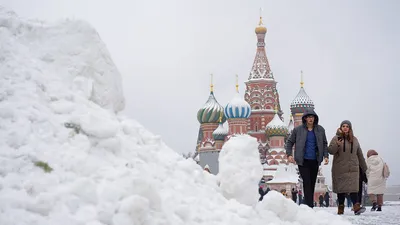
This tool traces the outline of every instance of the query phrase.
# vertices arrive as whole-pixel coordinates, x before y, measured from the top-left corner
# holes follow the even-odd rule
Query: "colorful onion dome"
[[[225,138],[228,134],[228,129],[225,128],[221,122],[215,131],[214,131],[212,135],[213,135],[214,140],[221,140],[221,141],[225,140]]]
[[[280,118],[278,114],[276,112],[275,115],[273,119],[268,123],[265,129],[268,136],[286,136],[288,133],[288,128]]]
[[[297,95],[292,102],[290,107],[292,111],[296,109],[314,108],[314,104],[310,97],[309,97],[305,91],[304,86],[303,78],[303,73],[301,70],[301,83],[300,81],[301,87]],[[299,111],[303,111],[305,110],[301,110]]]
[[[218,102],[215,97],[213,93],[213,91],[211,91],[209,97],[207,101],[202,108],[199,109],[197,114],[197,118],[200,124],[207,123],[218,123],[219,121],[220,114],[222,113],[222,123],[226,121],[226,117],[223,114],[224,109]]]
[[[236,76],[236,94],[234,98],[226,105],[225,110],[225,116],[229,119],[246,119],[250,117],[251,113],[251,107],[248,102],[245,101],[239,93],[238,76],[237,74]]]
[[[310,97],[308,96],[303,87],[301,87],[300,90],[295,98],[292,102],[290,107],[292,108],[290,109],[297,108],[314,108],[314,104]]]
[[[251,106],[241,97],[239,93],[236,93],[235,97],[226,105],[225,110],[225,116],[229,119],[249,118],[251,114]]]

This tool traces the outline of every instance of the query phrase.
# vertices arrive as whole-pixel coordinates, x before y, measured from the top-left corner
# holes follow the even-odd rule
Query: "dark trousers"
[[[344,205],[344,202],[346,198],[346,193],[339,193],[337,194],[339,205]],[[358,193],[356,192],[354,193],[350,193],[350,197],[351,201],[353,204],[353,205],[357,203],[358,195]],[[348,205],[349,207],[349,204]]]
[[[360,177],[359,182],[359,192],[357,194],[357,202],[361,204],[362,202],[363,186],[363,181]]]
[[[314,197],[315,185],[318,172],[318,168],[319,168],[317,160],[310,160],[304,159],[303,165],[299,165],[299,171],[303,181],[303,187],[304,193],[303,191],[304,197],[304,203],[313,209],[314,205]]]
[[[362,200],[363,188],[363,182],[367,182],[367,178],[365,173],[363,172],[361,168],[358,170],[360,171],[359,176],[359,189],[357,202],[361,204],[362,204]]]

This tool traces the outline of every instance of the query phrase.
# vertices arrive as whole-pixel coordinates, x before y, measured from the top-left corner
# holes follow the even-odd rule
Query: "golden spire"
[[[260,6],[260,15],[259,26],[263,25],[262,16],[262,9]]]
[[[302,89],[304,85],[303,78],[303,72],[301,69],[301,80],[300,85],[301,83],[301,87]]]
[[[223,112],[221,110],[219,118],[219,123],[223,122],[222,121],[223,116]]]
[[[293,115],[291,113],[290,115],[290,120],[294,119],[293,118]]]
[[[210,92],[213,92],[213,86],[214,88],[213,83],[213,74],[210,74],[211,78],[210,88]]]
[[[236,92],[239,93],[239,87],[238,80],[238,76],[236,73]]]
[[[255,28],[256,35],[257,34],[265,34],[267,32],[267,28],[263,26],[262,15],[262,8],[260,8],[260,18],[259,22],[258,27]]]

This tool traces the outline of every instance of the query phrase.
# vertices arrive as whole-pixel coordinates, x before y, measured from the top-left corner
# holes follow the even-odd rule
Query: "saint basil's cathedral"
[[[263,26],[262,17],[260,17],[259,25],[254,29],[257,37],[257,48],[254,62],[247,81],[245,81],[246,88],[244,98],[239,94],[238,87],[238,82],[236,82],[236,93],[233,99],[224,107],[219,104],[214,94],[213,85],[211,82],[210,94],[206,103],[198,111],[197,116],[200,126],[196,148],[195,159],[199,165],[208,170],[214,174],[218,174],[218,160],[219,152],[226,141],[232,136],[236,134],[247,134],[258,139],[259,145],[260,160],[264,169],[264,174],[261,180],[272,189],[278,190],[286,189],[289,194],[292,188],[302,189],[302,185],[297,172],[297,166],[288,163],[285,152],[284,146],[287,139],[294,127],[302,124],[302,115],[307,108],[315,109],[313,102],[306,93],[302,81],[300,89],[297,95],[293,100],[290,106],[291,114],[289,123],[285,124],[283,121],[281,106],[279,100],[279,94],[273,72],[271,70],[265,50],[265,36],[267,32],[267,28]],[[325,185],[325,179],[320,169],[317,180],[315,196],[317,200],[320,193],[324,194],[327,190],[327,185]],[[227,120],[228,127],[223,127]]]

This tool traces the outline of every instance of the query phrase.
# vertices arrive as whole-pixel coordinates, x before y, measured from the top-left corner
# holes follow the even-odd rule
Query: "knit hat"
[[[343,124],[347,124],[348,125],[350,129],[352,129],[352,125],[350,121],[349,120],[345,120],[341,122],[340,126],[341,128]]]

